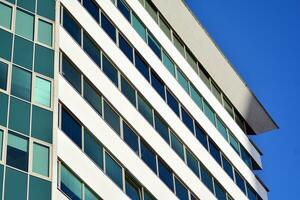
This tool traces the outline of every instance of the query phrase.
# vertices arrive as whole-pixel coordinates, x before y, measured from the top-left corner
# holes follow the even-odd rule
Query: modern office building
[[[187,200],[268,200],[268,190],[254,172],[262,169],[261,152],[250,139],[249,135],[258,135],[278,127],[220,51],[183,2],[179,0],[0,0],[0,198],[7,200],[23,200],[76,199],[91,200],[97,199],[112,200],[170,200],[174,199]]]

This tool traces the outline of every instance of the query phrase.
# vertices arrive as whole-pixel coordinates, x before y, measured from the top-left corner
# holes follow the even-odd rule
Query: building
[[[219,50],[182,1],[174,0],[0,0],[0,175],[2,199],[14,200],[67,199],[142,200],[162,199],[203,200],[223,199],[232,200],[268,200],[268,190],[255,174],[255,170],[262,170],[261,153],[248,135],[260,134],[278,127]]]

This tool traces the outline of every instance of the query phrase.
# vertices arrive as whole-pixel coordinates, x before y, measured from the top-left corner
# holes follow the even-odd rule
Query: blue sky
[[[262,156],[263,162],[264,170],[257,173],[270,189],[269,200],[285,199],[292,200],[300,199],[300,132],[297,128],[300,123],[300,111],[299,107],[300,101],[300,0],[257,0],[247,1],[236,0],[228,1],[206,0],[187,0],[188,4],[210,35],[246,82],[280,127],[280,129],[257,136],[251,137],[265,154]]]

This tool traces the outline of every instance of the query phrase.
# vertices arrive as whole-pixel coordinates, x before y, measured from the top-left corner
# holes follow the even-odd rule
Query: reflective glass
[[[110,125],[112,129],[116,131],[119,136],[120,134],[120,118],[118,114],[111,108],[109,104],[104,101],[104,120]]]
[[[43,79],[39,77],[35,77],[35,89],[34,87],[35,94],[35,98],[34,96],[35,103],[37,103],[47,107],[51,107],[51,82],[47,80]]]
[[[98,93],[91,85],[87,80],[84,80],[84,90],[83,92],[84,98],[100,115],[102,112],[102,108],[101,97]]]
[[[95,163],[99,168],[103,169],[103,148],[101,144],[98,141],[91,133],[91,132],[86,129],[85,128],[84,135],[84,151]]]
[[[3,137],[4,131],[0,129],[0,160],[2,160],[3,144]],[[3,180],[1,179],[0,179],[1,182]]]
[[[142,97],[139,94],[138,96],[138,109],[139,111],[152,126],[153,122],[153,116],[152,109],[148,102]]]
[[[80,93],[81,93],[81,76],[80,72],[76,69],[75,65],[67,58],[63,54],[62,59],[62,73],[63,75],[72,86]]]
[[[83,35],[83,48],[84,50],[95,63],[99,66],[100,66],[100,50],[93,40],[85,33]]]
[[[167,54],[163,51],[162,56],[162,61],[165,66],[171,74],[175,77],[175,67],[173,63]]]
[[[231,165],[227,159],[223,156],[222,155],[223,168],[226,173],[233,179],[231,180],[234,180],[233,175],[233,169]]]
[[[187,58],[186,59],[193,69],[197,72],[198,72],[197,60],[195,58],[189,50],[186,51],[186,56]]]
[[[161,48],[159,44],[155,38],[151,35],[148,33],[148,44],[149,46],[153,51],[156,55],[157,57],[161,59]]]
[[[84,190],[84,199],[87,200],[99,200],[100,198],[89,188],[85,185]]]
[[[214,85],[216,84],[212,83],[212,89],[211,90],[214,95],[219,101],[220,102],[222,103],[222,99],[220,90],[217,88],[218,87]]]
[[[180,158],[184,160],[184,150],[183,145],[173,133],[171,131],[171,146],[174,151],[179,155]]]
[[[123,134],[124,140],[135,153],[139,154],[139,146],[138,137],[130,127],[125,123],[123,123]]]
[[[208,171],[202,164],[201,166],[201,179],[204,184],[209,188],[209,190],[213,192],[213,184],[212,175]]]
[[[42,16],[52,20],[55,20],[55,2],[57,1],[53,0],[37,0],[37,13]]]
[[[227,130],[224,124],[220,118],[218,117],[216,117],[216,124],[217,128],[226,141],[228,140],[227,131]]]
[[[133,61],[133,49],[126,40],[120,33],[119,35],[119,47],[126,56],[132,63]]]
[[[27,174],[10,168],[6,166],[5,181],[4,200],[23,200],[27,199]]]
[[[173,191],[173,178],[171,170],[161,161],[159,160],[158,162],[159,176],[162,181],[168,186],[171,191]]]
[[[175,184],[176,196],[181,200],[189,200],[189,196],[188,191],[184,185],[176,178],[175,179]]]
[[[14,48],[13,61],[14,63],[31,70],[32,69],[33,55],[33,43],[27,40],[17,36],[15,36],[14,44]]]
[[[49,177],[49,148],[43,145],[37,144],[38,143],[33,143],[33,156],[32,167],[32,171],[41,175]]]
[[[83,5],[91,15],[98,23],[99,21],[99,9],[95,2],[92,0],[83,0]]]
[[[149,1],[150,0],[146,0],[145,3],[145,7],[147,11],[153,19],[157,22],[158,17],[157,12],[155,8]]]
[[[0,89],[6,90],[7,88],[7,84],[8,68],[8,64],[4,63],[0,61]]]
[[[118,86],[118,71],[113,65],[108,58],[105,58],[107,57],[103,55],[102,59],[103,65],[102,63],[103,71],[108,77],[115,85],[116,86]]]
[[[156,174],[157,170],[156,165],[156,156],[154,152],[142,141],[141,142],[141,157],[142,159],[152,171]]]
[[[166,34],[169,39],[171,39],[171,29],[164,19],[163,19],[161,15],[160,16],[159,20],[160,24],[159,22],[161,28],[165,34]]]
[[[241,156],[243,160],[247,165],[251,170],[252,168],[252,160],[249,154],[244,147],[241,146]]]
[[[130,10],[123,0],[117,0],[117,6],[120,11],[123,15],[129,22],[131,21],[130,16]]]
[[[123,188],[122,175],[122,169],[120,165],[109,155],[106,152],[105,156],[106,174],[121,188]]]
[[[1,125],[6,127],[7,125],[7,121],[8,105],[8,96],[5,94],[0,92],[0,123]]]
[[[181,107],[181,110],[182,120],[184,123],[193,134],[194,132],[194,125],[193,120],[187,112]]]
[[[40,45],[35,45],[35,68],[35,72],[37,72],[49,77],[53,78],[54,76],[54,51],[51,49],[44,47]]]
[[[146,41],[146,29],[142,23],[136,16],[135,14],[132,14],[132,25],[133,27],[142,38],[143,39]]]
[[[81,45],[81,29],[77,23],[73,18],[69,12],[65,9],[63,11],[63,26],[66,30],[76,42],[80,45]],[[41,1],[43,0],[38,0]]]
[[[13,38],[12,34],[8,32],[1,29],[0,30],[0,38],[2,38],[1,43],[0,53],[0,57],[5,59],[9,61],[11,60],[12,46],[12,42]]]
[[[178,117],[179,115],[179,106],[178,102],[168,90],[167,91],[167,103],[170,107],[177,115]]]
[[[1,3],[0,4],[0,26],[4,27],[8,29],[12,28],[11,27],[11,22],[12,12],[12,8],[9,6],[5,4]]]
[[[29,199],[32,200],[42,200],[40,199],[47,200],[51,200],[51,182],[46,180],[41,179],[34,176],[30,176],[29,187]]]
[[[38,41],[49,46],[52,46],[52,24],[47,22],[40,19],[39,18],[38,25]]]
[[[174,37],[173,38],[175,47],[176,47],[181,54],[185,57],[184,54],[185,56],[184,50],[184,46],[180,40],[177,36],[173,35]]]
[[[219,200],[227,200],[225,191],[224,190],[220,184],[215,182],[215,190],[216,196],[218,199]]]
[[[164,121],[156,112],[154,116],[155,118],[155,128],[156,130],[167,143],[169,144],[169,134],[168,127],[165,121]]]
[[[256,197],[256,193],[255,192],[249,184],[247,184],[247,192],[249,200],[256,200],[257,198]]]
[[[126,189],[126,193],[130,198],[132,200],[140,200],[141,198],[141,189],[138,183],[135,182],[132,178],[127,175],[126,174],[125,183]]]
[[[208,118],[213,124],[214,126],[215,124],[215,114],[213,110],[211,108],[206,101],[203,102],[204,108],[204,112],[205,114]]]
[[[238,187],[245,193],[246,193],[245,182],[243,178],[241,176],[236,170],[235,173],[235,180],[237,181],[235,181]]]
[[[165,89],[164,84],[160,79],[156,73],[152,71],[151,76],[151,83],[154,88],[163,99],[165,99]]]
[[[101,26],[103,29],[114,42],[116,42],[116,28],[114,26],[110,21],[103,13],[102,11],[101,13]]]
[[[203,110],[202,97],[200,94],[192,84],[191,85],[191,96],[193,100],[201,110]]]
[[[149,81],[149,69],[147,65],[141,56],[141,55],[136,52],[135,55],[135,65],[136,67],[139,71],[146,79],[147,80]]]
[[[187,164],[194,173],[199,177],[199,169],[198,162],[196,158],[194,156],[190,151],[186,149],[186,156]]]
[[[17,8],[16,15],[16,23],[15,27],[16,34],[17,34],[26,38],[30,40],[33,40],[34,32],[34,16],[26,12],[22,11],[18,9]]]
[[[210,153],[219,164],[221,165],[221,157],[220,152],[216,145],[210,140],[209,141],[209,145]]]
[[[230,144],[236,152],[240,155],[240,152],[239,143],[235,137],[233,136],[231,132],[229,132],[229,142]]]
[[[127,98],[132,104],[135,108],[136,106],[136,94],[135,90],[122,75],[121,77],[121,91]]]
[[[179,83],[188,94],[189,94],[189,83],[186,78],[180,70],[177,70],[177,78]]]
[[[60,188],[67,196],[73,200],[81,200],[82,198],[82,185],[79,179],[68,169],[63,165],[61,165],[61,175],[60,179],[61,183],[60,184]]]

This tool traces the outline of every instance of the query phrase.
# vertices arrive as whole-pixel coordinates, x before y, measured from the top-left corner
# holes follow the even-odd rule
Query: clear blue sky
[[[264,154],[262,158],[264,169],[258,174],[270,189],[269,200],[296,200],[300,199],[300,132],[299,128],[300,120],[300,111],[299,107],[300,101],[300,0],[254,0],[248,1],[234,0],[230,1],[208,0],[187,0],[188,4],[210,35],[246,82],[280,127],[280,129],[257,136],[251,137],[261,149]]]

